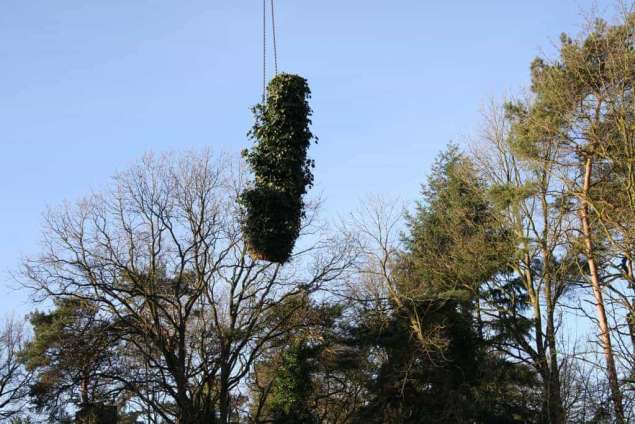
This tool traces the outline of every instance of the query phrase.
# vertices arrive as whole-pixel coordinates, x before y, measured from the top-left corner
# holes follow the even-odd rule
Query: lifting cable
[[[277,49],[276,32],[275,11],[274,0],[270,0],[271,6],[271,12],[272,34],[273,47],[274,59],[274,76],[278,75],[278,66]]]
[[[267,0],[262,0],[262,22],[263,34],[262,38],[263,42],[263,48],[262,52],[263,56],[263,73],[262,77],[263,81],[263,103],[267,95],[267,22]],[[270,0],[271,22],[272,40],[273,54],[274,76],[278,75],[278,67],[277,46],[276,33],[275,10],[274,0]]]

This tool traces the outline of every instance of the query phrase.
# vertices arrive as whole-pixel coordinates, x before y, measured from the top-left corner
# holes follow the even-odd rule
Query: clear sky
[[[25,293],[13,291],[9,272],[17,268],[21,255],[37,253],[43,211],[66,200],[72,200],[106,184],[112,174],[132,163],[148,150],[163,152],[211,146],[213,150],[236,153],[250,144],[244,135],[252,123],[249,109],[261,96],[261,0],[1,0],[0,11],[0,314],[28,311]],[[324,0],[318,1],[276,0],[280,69],[307,77],[313,90],[314,130],[321,142],[310,150],[317,162],[315,191],[324,193],[326,214],[344,214],[355,208],[359,200],[369,192],[397,196],[408,202],[415,200],[433,157],[450,141],[462,142],[478,128],[481,106],[490,98],[518,92],[528,84],[528,66],[533,57],[552,48],[561,32],[577,33],[593,1],[582,0],[483,1],[463,0]],[[613,2],[595,2],[601,14],[611,13]]]

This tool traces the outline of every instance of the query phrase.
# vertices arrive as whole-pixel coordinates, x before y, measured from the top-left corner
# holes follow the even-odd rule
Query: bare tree
[[[18,322],[13,318],[7,318],[2,324],[0,331],[0,419],[4,420],[16,416],[21,410],[28,394],[28,387],[30,379],[30,375],[24,368],[19,357],[20,352],[27,340],[25,328],[23,324]]]
[[[237,416],[232,406],[240,395],[241,385],[260,353],[274,340],[284,334],[287,320],[277,311],[277,319],[272,319],[270,312],[285,299],[303,293],[312,293],[329,283],[342,278],[352,261],[350,244],[326,233],[311,212],[306,220],[303,232],[306,237],[300,241],[290,263],[285,266],[254,260],[248,255],[241,233],[242,212],[235,201],[244,184],[243,175],[233,162],[224,157],[215,158],[207,153],[193,153],[173,158],[147,156],[140,164],[116,176],[112,190],[94,194],[73,205],[68,205],[47,215],[43,254],[24,263],[26,281],[42,299],[61,296],[89,300],[99,306],[101,313],[111,318],[127,346],[125,352],[129,372],[109,377],[124,384],[144,407],[165,422],[183,424],[206,422],[228,423]],[[291,308],[283,313],[291,316],[295,311]]]
[[[561,299],[571,285],[568,273],[569,262],[567,257],[568,235],[572,229],[571,212],[567,207],[563,184],[553,174],[554,163],[549,160],[556,153],[553,149],[542,152],[545,159],[537,164],[527,162],[515,151],[510,134],[512,124],[502,105],[492,101],[484,112],[482,134],[472,146],[472,157],[489,186],[493,199],[504,212],[502,225],[512,230],[518,253],[512,257],[509,266],[513,273],[502,276],[502,282],[494,280],[491,284],[500,285],[503,289],[499,291],[514,307],[512,311],[489,302],[490,311],[484,309],[484,314],[507,315],[508,330],[513,338],[513,345],[504,348],[510,355],[530,364],[540,375],[543,382],[543,416],[552,423],[562,423],[566,419],[561,396],[560,371],[557,343]],[[520,279],[527,296],[529,311],[523,314],[515,293],[505,288],[510,279]],[[522,328],[522,323],[528,316],[531,321],[532,330],[528,335]]]

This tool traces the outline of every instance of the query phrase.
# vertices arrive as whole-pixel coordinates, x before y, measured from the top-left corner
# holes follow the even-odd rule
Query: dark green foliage
[[[315,424],[326,421],[330,411],[335,405],[329,401],[332,390],[327,388],[325,380],[330,373],[350,369],[356,366],[353,352],[341,344],[337,323],[342,313],[342,305],[337,303],[313,303],[306,292],[289,298],[272,308],[270,322],[273,326],[284,325],[289,329],[288,338],[276,344],[256,365],[255,373],[258,383],[253,386],[254,394],[261,396],[251,412],[258,413],[257,422],[263,422],[281,424]]]
[[[493,353],[494,343],[484,335],[484,326],[479,311],[479,298],[488,281],[498,274],[507,272],[506,265],[514,247],[509,234],[500,224],[496,209],[488,201],[485,186],[479,180],[471,162],[452,145],[437,161],[423,193],[423,200],[410,220],[409,232],[405,238],[407,250],[403,253],[397,271],[397,294],[394,314],[378,327],[370,322],[359,327],[359,335],[382,353],[383,359],[368,382],[369,399],[355,422],[363,423],[529,423],[535,413],[528,395],[536,384],[534,373]]]
[[[511,341],[513,343],[515,337],[530,338],[533,322],[526,314],[530,307],[529,296],[522,280],[511,273],[507,275],[502,275],[497,284],[488,285],[482,288],[480,292],[482,299],[492,305],[495,305],[497,309],[496,319],[489,320],[484,325],[490,334],[489,341],[494,344],[501,345]]]
[[[34,333],[32,341],[27,344],[21,355],[26,368],[34,374],[34,379],[29,390],[33,404],[38,412],[47,412],[51,418],[60,416],[70,404],[86,404],[98,399],[106,400],[109,396],[104,393],[115,389],[107,386],[100,376],[106,369],[112,367],[113,349],[116,345],[111,325],[99,319],[96,305],[88,301],[71,298],[61,298],[55,302],[55,309],[48,313],[35,312],[30,315],[30,320]]]
[[[311,359],[315,354],[315,350],[310,348],[306,342],[296,340],[283,355],[281,367],[277,371],[274,379],[270,402],[271,414],[271,422],[275,424],[317,424],[318,420],[311,410],[308,401],[314,392],[311,382],[311,374],[313,370]]]
[[[252,256],[257,259],[264,259],[274,262],[284,263],[291,254],[295,241],[299,234],[301,218],[302,200],[283,191],[279,191],[265,187],[258,187],[244,191],[241,196],[241,204],[247,211],[242,225],[246,241]]]
[[[437,160],[423,192],[423,202],[419,204],[415,216],[410,218],[410,232],[405,241],[409,253],[405,257],[408,267],[416,275],[403,281],[401,289],[409,295],[419,298],[435,297],[454,298],[465,303],[466,297],[473,298],[478,290],[478,285],[502,270],[513,250],[513,244],[509,233],[501,228],[495,208],[488,200],[484,185],[479,179],[472,163],[455,146],[451,146]]]
[[[254,187],[245,191],[239,200],[245,211],[245,217],[243,221],[243,230],[250,253],[256,258],[282,263],[287,261],[292,251],[300,230],[301,220],[304,216],[304,203],[302,197],[313,182],[312,169],[314,165],[313,161],[307,158],[307,151],[314,137],[309,129],[311,111],[308,101],[310,97],[310,90],[305,79],[297,75],[279,74],[269,83],[266,102],[253,108],[256,121],[249,135],[256,142],[253,150],[244,152],[245,158],[255,175]]]
[[[118,424],[118,415],[116,406],[105,405],[98,403],[94,403],[92,404],[82,405],[81,409],[76,414],[75,419],[75,423],[80,424]]]
[[[378,321],[373,310],[362,316],[351,330],[352,341],[361,351],[376,352],[367,369],[366,392],[364,402],[352,421],[357,424],[409,424],[474,423],[532,423],[535,412],[532,408],[531,388],[536,384],[534,373],[526,367],[515,365],[490,353],[453,302],[420,303],[417,309],[428,331],[443,324],[443,335],[450,341],[442,351],[422,352],[418,342],[413,338],[407,313],[399,313]]]
[[[266,102],[255,107],[254,111],[256,122],[249,134],[256,142],[256,146],[244,155],[256,176],[256,185],[272,187],[296,195],[304,194],[313,181],[311,170],[313,162],[307,158],[307,151],[314,137],[309,128],[311,111],[308,101],[310,97],[310,90],[305,79],[297,75],[279,74],[269,83]]]

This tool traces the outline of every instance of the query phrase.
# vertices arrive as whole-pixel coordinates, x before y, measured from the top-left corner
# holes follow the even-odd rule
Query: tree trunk
[[[541,420],[545,420],[548,424],[560,424],[562,421],[554,421],[554,403],[558,402],[553,395],[553,381],[552,374],[544,347],[542,323],[542,316],[541,305],[539,295],[534,285],[534,280],[532,272],[529,267],[531,261],[528,253],[525,253],[525,262],[527,266],[524,276],[530,299],[534,312],[534,317],[533,322],[535,334],[535,340],[536,352],[539,359],[536,365],[542,378],[543,382],[542,416]],[[547,339],[549,336],[549,331],[547,331]]]
[[[629,333],[631,341],[632,348],[635,349],[635,314],[632,306],[629,307],[630,311],[627,314],[626,319],[629,330]]]
[[[605,308],[599,273],[594,256],[594,249],[589,216],[589,204],[588,199],[591,183],[591,176],[593,168],[592,158],[585,158],[584,169],[584,178],[582,196],[582,206],[580,210],[580,218],[582,226],[582,233],[584,241],[584,245],[591,281],[592,288],[595,299],[599,325],[600,335],[600,343],[602,347],[606,361],[608,377],[612,400],[615,412],[616,421],[621,424],[626,424],[623,406],[622,399],[614,357],[606,311]]]
[[[555,329],[553,317],[553,308],[548,308],[547,324],[546,335],[548,347],[549,368],[548,395],[548,402],[549,406],[548,411],[549,420],[550,424],[560,424],[564,423],[564,410],[561,395],[561,389],[559,367],[557,357],[557,349],[555,337]]]
[[[224,365],[221,369],[220,389],[219,398],[219,403],[220,421],[218,421],[222,424],[229,424],[230,420],[231,410],[230,399],[230,395],[228,387],[228,383],[229,377],[230,372],[227,366]]]
[[[545,218],[545,230],[542,249],[544,262],[543,267],[543,276],[544,294],[546,306],[546,337],[547,351],[546,359],[548,363],[549,372],[548,389],[548,415],[550,424],[563,424],[565,420],[565,414],[561,394],[560,373],[557,354],[556,329],[554,318],[556,303],[553,292],[552,269],[552,259],[551,252],[547,246],[547,222]],[[543,195],[543,208],[547,211],[547,202]]]
[[[629,311],[626,316],[626,322],[629,332],[631,343],[632,351],[635,351],[635,298],[631,298],[631,300],[627,302],[628,309]],[[623,271],[628,282],[628,285],[631,290],[635,290],[635,281],[633,273],[633,264],[631,259],[625,253],[625,264],[623,267]]]

